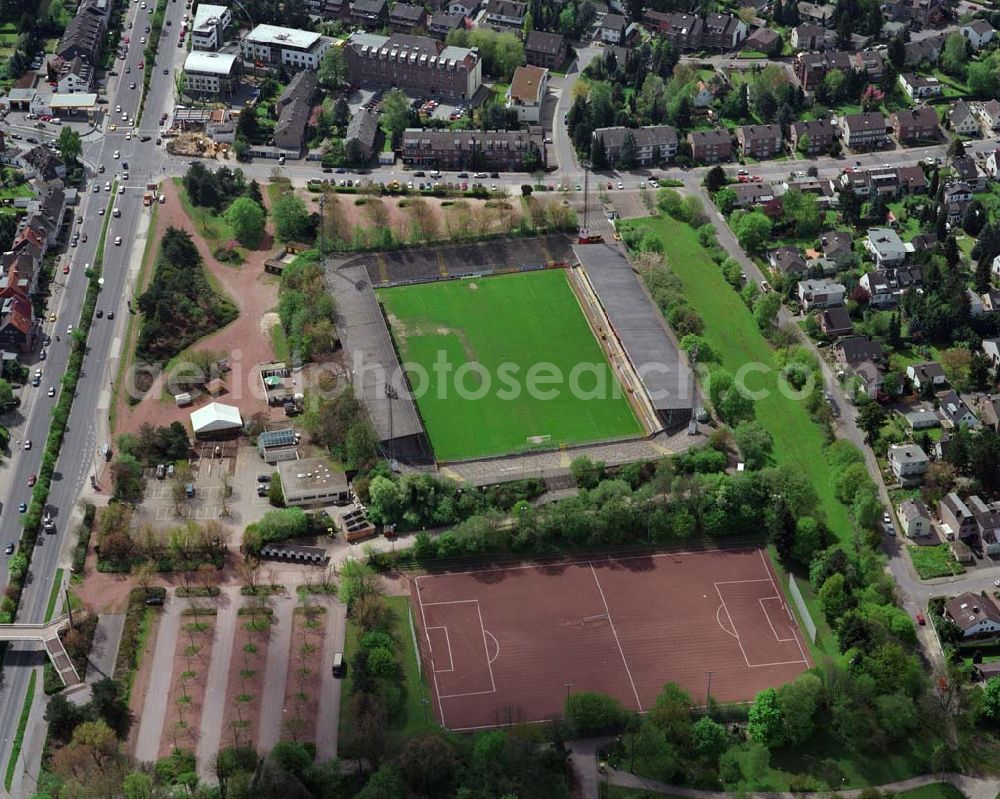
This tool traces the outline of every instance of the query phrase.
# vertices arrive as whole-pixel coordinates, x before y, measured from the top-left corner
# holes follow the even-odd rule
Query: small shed
[[[214,397],[216,397],[227,391],[225,383],[221,378],[214,378],[205,385],[205,389],[208,394]]]

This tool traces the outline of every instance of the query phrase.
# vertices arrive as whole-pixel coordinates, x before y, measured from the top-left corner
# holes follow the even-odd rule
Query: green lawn
[[[411,371],[411,379],[436,458],[444,461],[635,435],[642,430],[582,311],[563,270],[556,270],[390,288],[378,291],[403,360],[420,366],[424,375]]]
[[[63,572],[63,568],[58,568],[56,571],[47,606],[44,623],[48,623],[53,617],[60,593],[62,585]]]
[[[392,634],[399,646],[401,664],[403,669],[403,711],[391,720],[391,727],[406,736],[410,736],[437,729],[430,691],[421,676],[408,614],[409,610],[408,598],[403,596],[388,596],[383,598],[392,612]],[[343,740],[351,724],[350,703],[353,659],[358,650],[358,627],[348,620],[343,656],[348,668],[342,685],[340,709],[340,735]]]
[[[211,209],[192,205],[185,189],[182,178],[173,178],[174,182],[178,189],[178,193],[185,212],[194,225],[196,232],[204,238],[209,246],[213,250],[222,244],[235,239],[235,232],[222,215],[217,214]]]
[[[933,546],[909,546],[909,552],[915,569],[921,579],[929,579],[960,574],[965,572],[964,567],[955,560],[947,543]]]
[[[750,312],[700,244],[693,228],[681,222],[664,216],[626,223],[646,226],[658,233],[664,244],[668,263],[683,285],[685,295],[691,307],[701,315],[705,324],[705,336],[719,354],[726,369],[734,374],[747,364],[756,363],[771,366],[775,352],[757,327]],[[849,542],[852,526],[847,509],[835,498],[832,471],[826,462],[823,436],[819,428],[811,419],[803,403],[789,398],[776,390],[778,376],[771,372],[764,375],[753,373],[745,381],[749,390],[766,389],[769,395],[755,403],[756,417],[770,432],[774,441],[774,459],[779,464],[786,464],[809,477],[818,494],[826,521],[831,531],[843,542]]]

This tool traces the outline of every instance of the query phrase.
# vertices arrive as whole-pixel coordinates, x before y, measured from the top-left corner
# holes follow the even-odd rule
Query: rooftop
[[[184,68],[185,72],[193,72],[203,74],[231,75],[237,60],[237,55],[216,52],[202,51],[191,51],[185,59]]]
[[[321,39],[321,34],[315,32],[263,24],[255,27],[246,37],[246,41],[256,44],[292,47],[305,50],[314,46]]]
[[[297,460],[282,461],[276,464],[281,478],[282,489],[286,496],[294,497],[303,494],[315,494],[320,489],[325,493],[332,491],[347,491],[348,483],[346,475],[343,471],[332,467],[322,458],[306,458]]]

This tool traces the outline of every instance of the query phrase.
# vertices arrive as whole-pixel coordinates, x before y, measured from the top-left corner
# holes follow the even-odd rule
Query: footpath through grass
[[[405,361],[420,365],[426,380],[411,373],[419,407],[438,460],[453,460],[630,436],[641,433],[640,426],[583,313],[563,269],[389,288],[377,292],[388,313],[395,340]],[[447,371],[436,368],[443,361]]]
[[[638,220],[634,224],[648,227],[659,235],[664,244],[668,264],[683,286],[688,303],[704,320],[706,338],[721,358],[723,366],[734,375],[748,364],[756,363],[769,367],[773,365],[774,350],[759,330],[751,313],[698,241],[696,233],[689,225],[665,216]],[[832,473],[824,454],[825,441],[820,428],[812,421],[804,404],[779,393],[776,373],[772,370],[765,374],[750,373],[745,382],[750,390],[765,389],[768,396],[755,402],[756,418],[771,433],[774,443],[773,455],[776,464],[789,466],[807,475],[817,491],[826,523],[833,534],[842,542],[848,542],[853,526],[847,510],[836,498]]]

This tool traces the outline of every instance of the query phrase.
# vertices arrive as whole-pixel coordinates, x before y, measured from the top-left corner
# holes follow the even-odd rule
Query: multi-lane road
[[[141,256],[141,247],[136,247],[137,234],[148,225],[148,211],[141,203],[146,182],[162,180],[165,155],[154,143],[159,117],[173,102],[173,77],[187,51],[175,45],[185,7],[182,0],[166,5],[171,27],[165,27],[156,64],[144,64],[143,69],[154,69],[140,131],[122,122],[120,112],[103,120],[85,136],[83,157],[89,182],[74,215],[73,229],[88,233],[88,241],[68,250],[57,270],[50,309],[58,318],[43,325],[50,338],[46,360],[38,363],[43,373],[39,388],[26,388],[22,398],[23,421],[13,434],[11,460],[4,468],[4,495],[0,531],[3,543],[18,539],[22,519],[16,506],[30,500],[29,477],[39,471],[52,409],[57,401],[69,354],[68,325],[77,329],[87,287],[85,266],[94,263],[103,224],[114,206],[120,208],[120,217],[110,218],[103,258],[103,286],[97,307],[105,313],[91,325],[83,367],[47,504],[55,511],[57,535],[40,535],[17,618],[19,622],[42,622],[62,549],[69,547],[69,520],[82,488],[89,484],[101,444],[107,435],[107,412],[132,282],[128,275]],[[152,2],[144,10],[134,1],[126,16],[124,35],[131,39],[126,58],[116,62],[117,77],[110,77],[107,92],[109,113],[118,105],[133,119],[137,116],[142,90],[143,46],[139,43],[151,21]],[[5,772],[31,669],[19,666],[18,645],[10,646],[0,680],[0,774]],[[6,558],[0,561],[0,586],[8,584]],[[106,181],[125,189],[113,196],[104,188]],[[55,386],[57,397],[48,398],[48,386]],[[61,265],[70,262],[69,275],[63,275]],[[129,179],[122,178],[126,161],[129,166]],[[108,321],[107,311],[115,311],[115,321]],[[24,440],[32,440],[31,450],[23,447]],[[140,134],[153,137],[147,142],[140,141]],[[113,132],[107,129],[113,122],[118,128]]]

